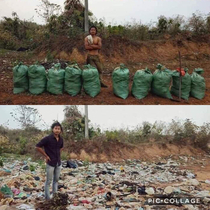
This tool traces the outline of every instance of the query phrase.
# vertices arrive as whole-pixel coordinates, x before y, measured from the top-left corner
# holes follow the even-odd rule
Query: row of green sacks
[[[81,90],[82,84],[86,93],[91,96],[94,97],[100,93],[101,86],[100,85],[99,75],[97,69],[90,65],[84,66],[83,72],[76,64],[67,67],[65,70],[60,68],[60,64],[57,64],[46,73],[45,68],[40,65],[33,65],[29,67],[21,64],[13,68],[13,77],[14,87],[13,91],[15,94],[23,92],[27,90],[33,94],[42,94],[47,88],[47,91],[53,94],[62,94],[64,88],[64,91],[73,96],[77,95]],[[172,99],[171,93],[176,96],[179,96],[179,72],[167,69],[160,64],[157,65],[157,69],[153,75],[149,69],[139,70],[135,73],[132,88],[132,93],[137,99],[141,99],[147,96],[150,90],[155,94],[162,97]],[[190,95],[198,99],[202,99],[205,95],[205,81],[201,74],[203,73],[203,69],[198,68],[190,75],[187,73],[188,69],[185,69],[185,76],[182,77],[182,99],[188,100]],[[122,64],[112,72],[112,77],[114,94],[124,99],[128,98],[129,92],[129,70]],[[173,80],[173,84],[170,91],[171,80]]]
[[[135,73],[132,86],[132,93],[137,99],[141,99],[145,98],[148,94],[150,90],[156,95],[160,96],[165,98],[172,99],[172,95],[179,96],[180,73],[176,70],[172,71],[166,68],[160,64],[157,65],[157,70],[152,74],[150,70],[147,68],[143,70],[139,70]],[[192,75],[189,74],[187,68],[184,68],[185,74],[182,78],[181,89],[181,97],[186,100],[188,100],[190,95],[198,99],[203,99],[205,95],[206,86],[204,77],[200,76],[204,71],[200,68],[194,69]],[[113,78],[113,86],[115,95],[116,95],[124,99],[128,98],[129,92],[129,70],[123,65],[121,65],[120,68],[115,69],[112,76]],[[172,82],[172,88],[171,85],[171,80]]]
[[[37,95],[42,93],[46,90],[51,93],[56,95],[61,94],[65,91],[72,96],[76,96],[80,92],[83,84],[85,92],[89,95],[93,97],[99,94],[101,88],[98,70],[90,65],[85,65],[83,71],[79,68],[77,64],[72,65],[68,66],[65,70],[61,69],[61,65],[59,63],[54,65],[47,73],[43,65],[31,65],[29,68],[21,63],[13,68],[13,86],[14,84],[13,93],[16,94],[21,93],[29,90],[30,93]]]

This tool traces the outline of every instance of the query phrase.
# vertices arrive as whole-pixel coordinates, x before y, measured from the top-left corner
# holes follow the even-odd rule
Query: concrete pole
[[[89,139],[88,125],[88,105],[85,105],[85,138],[88,139]]]
[[[89,27],[88,14],[88,0],[85,0],[85,31],[87,34]]]

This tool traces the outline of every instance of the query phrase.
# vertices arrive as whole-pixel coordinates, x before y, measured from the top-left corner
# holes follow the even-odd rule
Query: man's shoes
[[[107,84],[106,86],[102,81],[101,83],[101,87],[104,88],[108,88]]]

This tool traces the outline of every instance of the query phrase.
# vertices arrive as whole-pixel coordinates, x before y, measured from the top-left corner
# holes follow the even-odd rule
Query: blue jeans
[[[44,189],[45,193],[45,199],[49,200],[50,198],[50,189],[49,191],[50,185],[52,182],[53,180],[53,194],[55,194],[57,192],[59,176],[60,176],[61,166],[62,165],[58,166],[58,163],[55,167],[48,165],[50,164],[47,164],[46,169],[46,180]]]

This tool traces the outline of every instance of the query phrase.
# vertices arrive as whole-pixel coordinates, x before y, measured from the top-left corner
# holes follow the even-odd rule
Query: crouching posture
[[[61,136],[60,135],[62,131],[62,127],[60,123],[58,122],[54,122],[51,127],[52,131],[52,134],[43,138],[36,146],[36,150],[40,152],[45,158],[46,162],[46,180],[44,189],[45,193],[45,199],[48,200],[50,199],[50,184],[53,183],[53,193],[54,195],[57,191],[58,185],[59,176],[60,178],[61,164],[60,154],[63,147],[63,140]],[[41,148],[44,147],[44,150]]]

